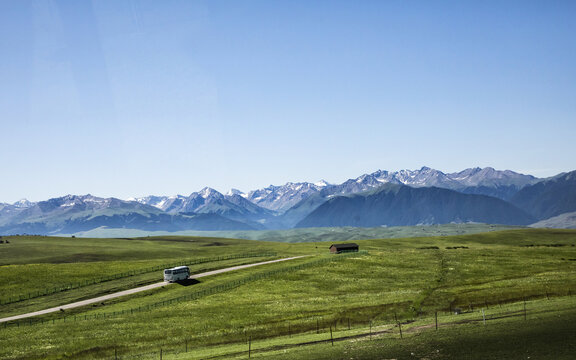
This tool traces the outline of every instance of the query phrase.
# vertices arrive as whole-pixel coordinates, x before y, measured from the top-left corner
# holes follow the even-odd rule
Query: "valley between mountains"
[[[244,193],[234,189],[225,195],[208,187],[187,196],[150,196],[125,200],[84,195],[69,195],[37,202],[22,200],[13,204],[0,203],[0,234],[35,234],[42,235],[75,234],[98,229],[128,229],[146,231],[239,231],[323,227],[378,227],[424,225],[459,223],[475,223],[568,228],[576,228],[576,171],[542,179],[508,170],[502,171],[491,168],[471,168],[455,173],[446,173],[426,167],[416,170],[406,170],[391,172],[381,170],[336,184],[320,181],[316,183],[301,182],[269,187]]]

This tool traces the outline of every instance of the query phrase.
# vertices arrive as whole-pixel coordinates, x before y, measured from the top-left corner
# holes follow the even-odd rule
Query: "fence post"
[[[399,329],[401,340],[403,337],[402,332],[401,323],[398,322]]]
[[[163,353],[162,348],[160,348],[160,360],[162,360],[162,357]]]
[[[319,334],[319,321],[317,318],[316,326],[317,324],[316,329],[316,333]]]
[[[524,310],[523,308],[524,312],[524,320],[526,320],[526,299],[524,298],[523,306]]]
[[[438,330],[438,315],[436,310],[435,315],[435,329]]]
[[[249,346],[248,353],[250,359],[251,356],[251,335],[249,338]]]
[[[369,333],[369,337],[371,341],[372,333],[372,320],[370,320],[369,325],[369,330],[370,328]]]
[[[486,322],[484,309],[483,307],[481,310],[483,318],[483,324],[486,325]]]
[[[332,326],[330,326],[330,331],[331,343],[333,347],[334,345],[332,330]]]

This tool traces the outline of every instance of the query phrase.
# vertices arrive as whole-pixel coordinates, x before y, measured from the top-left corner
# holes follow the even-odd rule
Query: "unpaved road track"
[[[165,282],[160,282],[154,284],[143,286],[98,297],[43,310],[4,318],[0,318],[0,323],[32,317],[74,308],[102,302],[119,297],[153,289],[172,284]],[[235,266],[227,268],[191,275],[189,279],[195,279],[227,272],[234,271],[256,266],[291,260],[301,258],[306,256],[295,256],[297,257],[292,257],[268,261],[244,265]]]

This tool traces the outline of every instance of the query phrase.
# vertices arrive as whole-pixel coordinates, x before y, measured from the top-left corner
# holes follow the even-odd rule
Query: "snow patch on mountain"
[[[246,198],[252,202],[264,208],[275,211],[284,212],[302,200],[314,194],[318,193],[324,188],[328,186],[328,183],[324,182],[318,185],[306,182],[296,183],[289,182],[284,185],[280,186],[271,185],[263,189],[255,190],[248,193]]]

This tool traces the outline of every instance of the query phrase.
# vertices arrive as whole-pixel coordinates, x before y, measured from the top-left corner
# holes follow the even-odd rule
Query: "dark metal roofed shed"
[[[355,243],[349,243],[345,244],[334,244],[329,247],[331,253],[354,252],[358,252],[359,250],[359,246]]]

